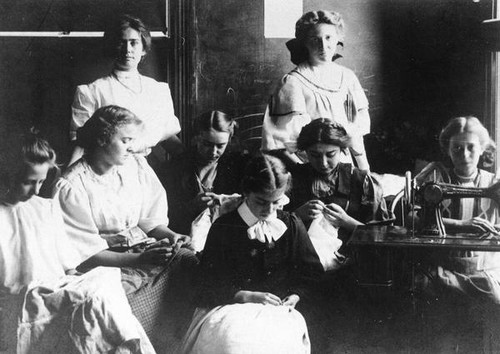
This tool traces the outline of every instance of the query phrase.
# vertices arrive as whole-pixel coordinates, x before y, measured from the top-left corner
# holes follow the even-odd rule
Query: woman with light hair
[[[284,76],[272,98],[263,122],[263,137],[262,150],[267,151],[274,151],[288,163],[295,163],[303,161],[295,154],[297,138],[302,128],[312,120],[320,118],[326,118],[343,125],[352,139],[352,146],[342,153],[342,161],[355,163],[360,169],[369,169],[362,137],[370,132],[370,120],[366,95],[358,79],[352,70],[336,63],[338,46],[343,46],[345,34],[345,23],[338,12],[319,10],[306,13],[296,23],[295,38],[286,43],[291,53],[291,60],[297,67]]]

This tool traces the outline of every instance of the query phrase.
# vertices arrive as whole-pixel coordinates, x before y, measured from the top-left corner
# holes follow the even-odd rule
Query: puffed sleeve
[[[361,202],[360,219],[361,222],[380,221],[386,220],[390,218],[390,214],[383,196],[383,190],[379,181],[369,173],[366,173],[363,182],[363,190]]]
[[[146,234],[159,225],[163,224],[167,226],[169,222],[168,215],[168,209],[167,196],[164,188],[156,175],[143,156],[136,156],[139,170],[139,179],[141,187],[143,190],[143,197],[140,217],[138,225]]]
[[[357,133],[360,135],[365,135],[369,133],[371,124],[370,118],[368,112],[369,104],[365,92],[360,83],[359,80],[353,71],[346,68],[344,68],[345,72],[344,72],[346,79],[348,90],[348,95],[352,105],[353,117],[353,123],[356,128]],[[365,111],[361,114],[360,111]]]
[[[80,264],[87,258],[81,259],[81,253],[77,252],[77,248],[73,246],[71,240],[66,233],[66,231],[61,210],[57,199],[53,199],[51,204],[52,208],[52,219],[50,223],[55,237],[55,245],[58,258],[65,271],[75,269]]]
[[[90,204],[87,194],[82,187],[75,186],[67,180],[63,178],[56,183],[54,194],[54,198],[58,200],[62,213],[66,233],[69,238],[71,245],[75,248],[79,258],[85,260],[94,255],[108,248],[106,241],[100,236],[99,231],[94,221]]]
[[[263,150],[269,150],[282,149],[287,147],[287,143],[295,143],[302,128],[312,120],[307,112],[305,97],[303,93],[300,81],[292,75],[287,74],[283,78],[277,90],[271,99],[271,101],[264,117],[263,126],[263,139],[262,146]],[[291,150],[296,148],[292,145]]]
[[[145,129],[146,143],[149,146],[154,146],[158,143],[172,136],[177,134],[182,130],[178,119],[175,114],[171,92],[168,84],[163,82],[158,82],[152,79],[148,79],[148,82],[152,85],[151,92],[152,97],[149,97],[145,100],[149,106],[146,110],[148,117]]]
[[[70,124],[70,139],[75,141],[76,137],[76,133],[77,129],[83,126],[85,122],[89,119],[96,109],[96,101],[93,96],[89,85],[81,85],[77,87],[71,109],[72,109],[72,118]]]
[[[162,83],[164,94],[163,92],[164,99],[163,101],[164,105],[166,121],[165,129],[168,135],[173,135],[177,134],[181,131],[181,127],[179,121],[179,120],[176,116],[174,111],[174,107],[171,92],[168,83]]]

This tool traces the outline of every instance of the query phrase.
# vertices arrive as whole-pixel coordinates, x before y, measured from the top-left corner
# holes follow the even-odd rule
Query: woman
[[[328,118],[344,126],[353,139],[353,144],[342,152],[342,162],[354,162],[358,168],[368,170],[369,166],[365,153],[363,138],[370,130],[370,121],[367,98],[355,74],[350,70],[334,62],[339,56],[336,52],[337,45],[343,45],[345,24],[339,13],[319,10],[306,13],[296,23],[295,39],[288,42],[287,46],[291,53],[291,61],[298,66],[283,77],[277,90],[272,97],[263,125],[263,150],[281,150],[280,155],[289,163],[294,164],[302,161],[295,155],[297,138],[303,126],[315,119]]]
[[[455,118],[449,121],[445,128],[440,132],[439,141],[442,152],[449,158],[446,163],[436,162],[430,163],[424,170],[415,177],[417,185],[421,185],[425,182],[430,181],[441,183],[449,183],[464,187],[488,187],[496,181],[494,174],[478,168],[479,160],[485,150],[494,146],[487,130],[477,118],[469,116]],[[434,271],[437,284],[454,289],[466,294],[488,299],[496,303],[500,303],[500,254],[489,252],[454,252],[444,255],[440,253],[434,261],[437,267]],[[499,213],[498,206],[493,200],[486,198],[467,198],[457,199],[451,198],[442,201],[441,206],[444,226],[449,233],[465,232],[498,234]]]
[[[74,268],[85,259],[76,254],[65,232],[60,209],[55,201],[37,196],[50,168],[54,167],[56,157],[54,151],[45,140],[30,135],[10,146],[10,151],[2,153],[7,158],[2,159],[2,168],[11,171],[8,191],[0,200],[0,223],[2,227],[2,236],[0,240],[0,318],[5,322],[0,327],[14,329],[17,321],[17,353],[32,353],[77,352],[82,353],[136,350],[141,353],[154,353],[154,349],[139,323],[132,313],[125,294],[120,285],[120,274],[117,268],[97,268],[85,274],[77,274]],[[11,339],[7,333],[0,333],[1,339]],[[13,345],[8,349],[15,351]]]
[[[238,205],[241,199],[239,195],[232,195],[239,192],[239,186],[244,165],[244,157],[238,155],[225,153],[234,133],[236,123],[230,116],[220,111],[209,111],[196,118],[194,125],[194,138],[195,144],[193,149],[172,160],[166,167],[163,173],[163,180],[169,199],[169,215],[172,227],[182,233],[190,234],[192,222],[205,210],[219,206],[223,203],[232,203],[234,209]]]
[[[280,210],[287,198],[284,194],[290,183],[290,175],[278,158],[260,154],[249,162],[242,180],[242,188],[245,200],[238,209],[217,219],[210,230],[201,262],[199,305],[185,339],[183,353],[309,353],[310,347],[307,330],[304,319],[294,308],[300,300],[306,300],[309,286],[322,274],[321,264],[308,238],[303,224],[296,216]]]
[[[307,226],[314,219],[326,212],[331,221],[342,230],[349,233],[358,225],[372,221],[380,221],[388,219],[388,214],[381,187],[368,171],[357,168],[348,163],[341,163],[341,154],[351,146],[351,139],[344,127],[327,119],[315,119],[301,130],[297,143],[298,149],[305,152],[309,161],[305,164],[297,164],[292,171],[294,181],[291,196],[292,196],[290,206]]]
[[[60,202],[67,232],[82,259],[86,259],[78,268],[85,269],[101,266],[121,267],[123,282],[127,294],[150,294],[149,304],[154,307],[160,303],[165,290],[158,290],[164,287],[170,273],[172,258],[176,267],[182,264],[187,267],[192,252],[184,249],[179,250],[183,242],[189,241],[189,237],[174,232],[168,226],[168,210],[166,194],[160,182],[150,167],[142,156],[134,155],[135,145],[141,133],[142,125],[136,115],[124,108],[113,106],[106,106],[98,109],[78,132],[77,141],[80,146],[84,147],[85,155],[68,169],[57,183],[55,189],[55,194]],[[146,316],[158,316],[157,310],[152,309]]]
[[[177,118],[174,113],[174,109],[170,91],[168,84],[160,82],[140,74],[137,67],[151,47],[151,40],[150,33],[140,19],[128,15],[124,15],[111,24],[105,33],[104,38],[107,53],[114,61],[114,67],[110,74],[91,83],[77,87],[72,107],[72,116],[70,132],[70,139],[75,141],[77,129],[85,123],[99,107],[110,105],[116,105],[127,108],[136,114],[144,123],[145,127],[141,135],[141,143],[137,145],[137,150],[147,151],[161,141],[167,151],[177,154],[183,150],[181,142],[177,136],[181,129]],[[80,147],[76,147],[70,164],[76,161],[84,153]]]

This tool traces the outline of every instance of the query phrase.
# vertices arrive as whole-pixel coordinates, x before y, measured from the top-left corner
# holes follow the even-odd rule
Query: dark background
[[[304,0],[304,12],[317,9],[330,9],[342,13],[347,27],[345,45],[339,63],[352,69],[358,76],[369,100],[373,134],[366,136],[369,158],[374,171],[400,173],[413,168],[416,159],[439,159],[436,137],[440,129],[449,118],[459,115],[472,114],[487,122],[486,109],[488,52],[481,38],[481,21],[491,18],[492,0],[354,0]],[[170,38],[153,39],[154,49],[140,67],[141,73],[170,83],[174,97],[174,103],[183,127],[181,136],[187,144],[190,138],[189,124],[193,117],[206,110],[223,109],[237,116],[263,112],[269,97],[281,77],[293,68],[285,44],[287,39],[264,39],[264,0],[170,0]],[[0,37],[0,139],[5,142],[8,136],[34,125],[48,138],[58,151],[63,163],[68,156],[68,131],[72,98],[76,85],[89,82],[109,72],[111,64],[102,57],[99,38],[34,38]],[[142,18],[152,30],[165,30],[165,2],[156,0],[137,1],[125,0],[87,1],[47,0],[0,1],[0,31],[102,31],[106,20],[121,12],[134,14]]]

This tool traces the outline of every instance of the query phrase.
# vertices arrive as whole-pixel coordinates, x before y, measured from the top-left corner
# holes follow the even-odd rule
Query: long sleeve
[[[226,218],[222,218],[217,220],[210,229],[200,263],[199,274],[199,298],[198,302],[203,306],[207,306],[211,307],[217,305],[231,303],[237,291],[241,290],[237,269],[233,267],[234,261],[238,261],[238,254],[233,253],[231,245],[241,232],[247,229],[242,224],[240,231],[233,222],[225,223]]]
[[[291,224],[291,232],[293,236],[293,252],[292,250],[294,268],[291,274],[292,279],[289,294],[297,294],[303,299],[309,298],[312,290],[316,287],[321,276],[324,272],[323,267],[307,233],[307,231],[303,223],[294,213],[290,214]]]
[[[96,102],[90,90],[88,85],[81,85],[77,87],[71,109],[72,111],[72,118],[70,124],[70,139],[75,141],[76,137],[76,133],[77,129],[83,126],[86,121],[90,118],[93,113],[98,107],[96,107]]]
[[[84,260],[98,253],[103,250],[108,248],[106,241],[100,237],[99,231],[94,221],[88,197],[85,191],[73,186],[67,179],[60,179],[55,186],[54,198],[58,200],[62,212],[66,233],[81,259]]]
[[[137,161],[139,177],[139,186],[143,189],[142,204],[138,225],[146,234],[160,224],[169,225],[167,194],[160,181],[152,169],[143,157],[136,157]]]
[[[388,210],[383,194],[382,186],[379,181],[368,173],[363,180],[363,192],[361,201],[360,222],[381,221],[389,219],[391,216]]]

